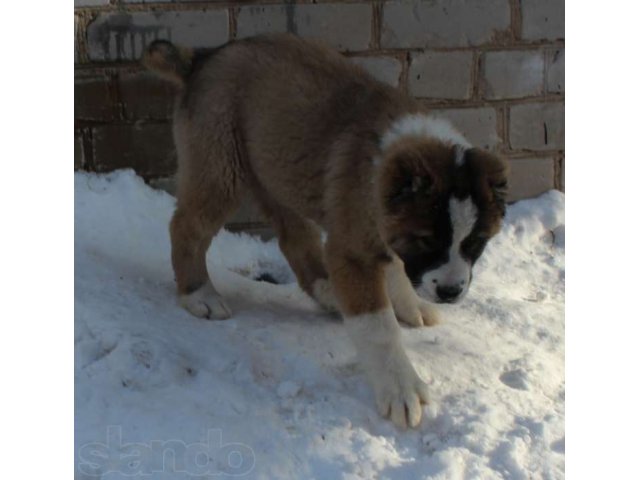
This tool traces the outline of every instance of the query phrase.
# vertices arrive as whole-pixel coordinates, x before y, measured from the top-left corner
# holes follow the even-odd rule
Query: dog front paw
[[[417,299],[415,306],[412,301],[411,304],[396,308],[396,314],[398,319],[402,322],[412,327],[433,326],[440,323],[440,316],[436,307],[421,299]]]
[[[313,283],[312,290],[312,296],[327,312],[339,312],[338,303],[331,284],[328,279],[318,279]]]
[[[422,415],[422,404],[428,402],[428,389],[413,367],[402,345],[400,327],[392,309],[388,308],[378,312],[356,316],[345,317],[346,326],[357,351],[359,359],[372,387],[379,413],[385,417],[390,417],[394,424],[400,428],[415,427],[419,425]]]
[[[421,319],[424,326],[433,326],[441,322],[441,317],[439,312],[436,306],[425,301],[420,298],[418,302],[418,307],[420,314]]]
[[[209,280],[205,285],[190,294],[180,295],[179,300],[180,305],[193,315],[200,318],[221,320],[230,318],[232,313],[230,308],[226,304],[218,292],[213,287]]]
[[[427,385],[420,378],[406,357],[401,361],[394,361],[389,364],[386,369],[378,373],[372,378],[377,407],[379,412],[383,417],[388,418],[399,428],[415,427],[419,425],[422,417],[422,405],[428,403],[429,399]]]

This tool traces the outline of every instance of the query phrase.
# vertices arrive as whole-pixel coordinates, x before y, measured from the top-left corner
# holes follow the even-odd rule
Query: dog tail
[[[185,85],[186,81],[192,70],[192,63],[194,56],[193,50],[177,46],[166,40],[155,40],[148,46],[143,55],[141,62],[145,67],[159,76],[181,87]]]

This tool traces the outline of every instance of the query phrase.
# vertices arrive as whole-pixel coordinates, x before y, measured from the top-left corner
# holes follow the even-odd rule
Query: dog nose
[[[440,300],[444,302],[450,303],[454,302],[457,297],[462,293],[463,288],[460,286],[437,286],[436,292]]]

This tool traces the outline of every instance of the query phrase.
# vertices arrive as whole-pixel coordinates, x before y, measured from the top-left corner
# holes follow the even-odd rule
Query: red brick
[[[74,105],[75,119],[86,120],[101,120],[105,121],[115,119],[117,115],[117,108],[114,96],[113,91],[110,87],[110,79],[106,76],[102,75],[100,76],[76,76],[75,80],[74,97]]]
[[[74,170],[82,169],[85,165],[84,150],[82,134],[75,130],[74,139]]]
[[[170,123],[157,124],[113,125],[98,126],[93,128],[93,145],[95,170],[101,172],[124,168],[132,168],[140,175],[147,178],[169,175],[175,173],[176,163],[176,158]]]
[[[120,97],[123,107],[125,118],[134,120],[143,119],[167,119],[171,117],[174,100],[177,92],[170,83],[162,80],[147,72],[137,72],[133,73],[121,73],[118,80],[118,85]]]

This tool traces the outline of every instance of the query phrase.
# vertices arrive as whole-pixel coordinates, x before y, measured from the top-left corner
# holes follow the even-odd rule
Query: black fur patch
[[[424,236],[409,234],[403,240],[403,248],[398,253],[405,266],[405,272],[414,285],[419,285],[425,272],[436,269],[445,264],[449,261],[449,251],[452,241],[453,232],[449,210],[449,197],[440,201],[437,205],[431,208],[431,214],[436,217],[433,223],[432,234]]]
[[[188,295],[189,295],[195,292],[201,288],[202,288],[205,283],[206,282],[199,282],[199,283],[187,285],[187,286],[184,293]]]
[[[474,229],[462,242],[460,248],[462,256],[473,265],[482,254],[488,242],[489,238]]]

